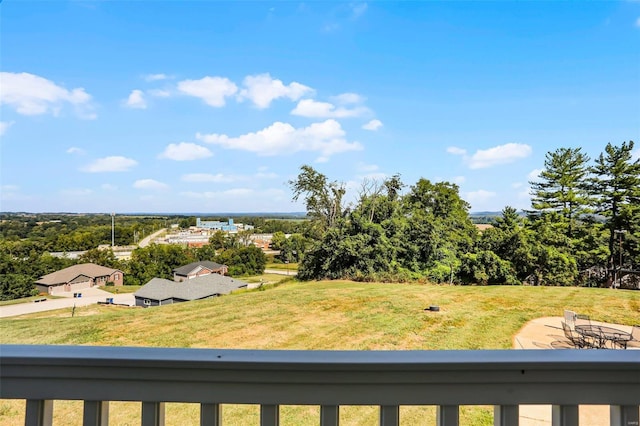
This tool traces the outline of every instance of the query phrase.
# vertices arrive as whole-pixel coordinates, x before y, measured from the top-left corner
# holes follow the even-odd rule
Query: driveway
[[[114,294],[95,288],[89,288],[79,291],[83,296],[76,298],[73,297],[73,292],[56,293],[55,295],[64,297],[59,299],[49,299],[45,301],[36,303],[34,302],[27,302],[18,304],[2,306],[0,308],[0,318],[10,317],[33,313],[59,309],[85,306],[91,305],[100,302],[105,302],[107,298],[113,298],[113,302],[117,304],[135,305],[135,298],[132,293],[126,294]]]

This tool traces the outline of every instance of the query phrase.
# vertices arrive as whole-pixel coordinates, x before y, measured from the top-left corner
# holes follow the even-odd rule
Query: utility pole
[[[111,239],[111,243],[112,249],[114,248],[115,244],[115,233],[114,226],[115,212],[112,212],[111,215],[112,222]]]

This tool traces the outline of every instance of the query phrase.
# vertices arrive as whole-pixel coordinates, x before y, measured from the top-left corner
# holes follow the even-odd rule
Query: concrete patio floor
[[[565,340],[562,325],[563,317],[544,317],[530,321],[514,336],[513,347],[517,349],[528,350],[553,349],[550,343],[561,340]],[[551,425],[551,405],[520,405],[520,426],[546,426]],[[580,426],[597,426],[609,424],[610,410],[609,405],[581,405],[579,408]],[[626,332],[631,332],[631,326],[591,321],[594,324],[611,326]]]

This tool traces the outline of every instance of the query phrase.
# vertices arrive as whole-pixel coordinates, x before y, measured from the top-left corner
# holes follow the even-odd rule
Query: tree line
[[[0,300],[8,300],[36,295],[37,291],[33,284],[42,276],[73,265],[88,262],[124,271],[124,285],[144,285],[153,278],[173,279],[173,269],[196,261],[207,260],[227,265],[229,276],[257,275],[263,273],[266,265],[266,256],[258,247],[250,246],[216,250],[209,246],[198,248],[190,248],[179,245],[161,244],[152,244],[143,248],[135,248],[129,260],[121,260],[116,257],[111,249],[90,249],[75,259],[55,257],[47,252],[42,253],[32,252],[23,258],[17,259],[4,249],[6,242],[1,242],[0,247]]]
[[[462,284],[510,284],[611,286],[616,278],[625,285],[632,285],[630,275],[622,280],[622,271],[637,268],[640,261],[640,160],[633,157],[634,142],[630,141],[617,146],[610,143],[593,162],[580,148],[563,148],[547,153],[543,170],[535,181],[531,182],[532,196],[531,209],[521,214],[515,208],[507,206],[489,229],[479,232],[469,217],[469,204],[460,197],[458,185],[447,182],[432,182],[424,178],[407,188],[399,174],[380,182],[364,181],[355,204],[344,204],[345,186],[305,164],[296,179],[289,181],[294,200],[303,199],[312,222],[305,234],[308,244],[300,263],[298,277],[302,279],[351,279],[365,281],[411,281],[418,280]]]

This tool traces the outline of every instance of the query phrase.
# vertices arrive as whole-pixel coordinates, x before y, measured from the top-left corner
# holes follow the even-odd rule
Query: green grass
[[[268,263],[265,268],[266,269],[272,269],[286,271],[297,271],[298,269],[298,263],[291,263],[287,264],[279,263]]]
[[[406,285],[323,281],[306,283],[287,282],[264,291],[249,291],[219,298],[148,309],[112,309],[102,306],[78,308],[75,317],[59,316],[54,311],[41,318],[0,319],[0,335],[4,343],[179,347],[286,349],[397,350],[420,349],[507,349],[513,347],[512,339],[521,327],[530,320],[546,316],[561,316],[565,308],[589,315],[595,320],[623,324],[637,323],[640,316],[640,292],[604,289],[506,286],[476,287],[459,287],[411,284]],[[225,424],[258,424],[254,406],[224,407]],[[374,424],[376,409],[345,407],[341,412],[342,425]],[[317,424],[318,416],[310,414],[318,407],[283,407],[284,424]],[[461,412],[463,425],[492,425],[491,409],[466,407]],[[166,416],[177,419],[166,424],[180,424],[180,419],[195,419],[183,423],[197,423],[197,408],[189,404],[176,404]],[[403,407],[403,424],[424,424],[423,416],[434,416],[432,407]],[[0,426],[16,420],[14,401],[0,401]],[[127,406],[122,413],[123,420],[115,424],[134,423],[137,410]],[[428,312],[423,309],[434,304],[440,306],[441,312]],[[65,410],[61,408],[59,424],[67,424]]]
[[[99,289],[115,294],[134,293],[138,291],[142,286],[132,285],[124,285],[122,286],[103,286],[99,287]]]
[[[32,296],[24,298],[18,299],[8,300],[4,301],[0,301],[0,306],[4,306],[18,304],[27,302],[31,302],[34,300],[43,298],[43,297],[47,299],[58,299],[62,297],[58,296],[53,296],[49,295],[43,296],[40,295],[36,296]]]

